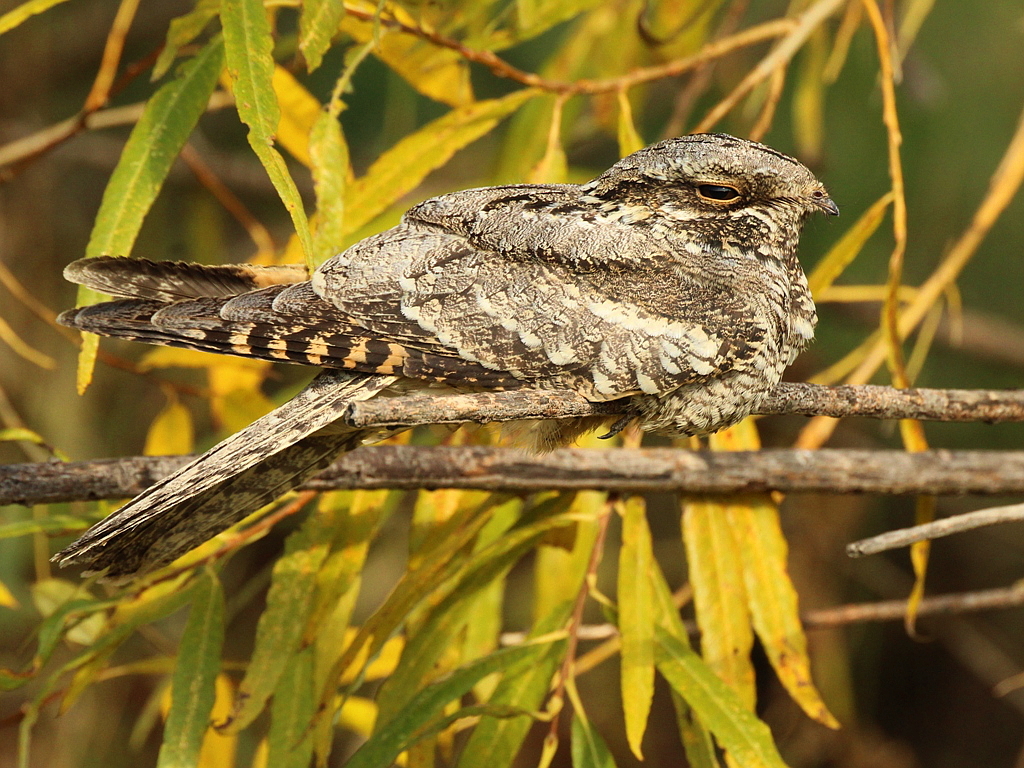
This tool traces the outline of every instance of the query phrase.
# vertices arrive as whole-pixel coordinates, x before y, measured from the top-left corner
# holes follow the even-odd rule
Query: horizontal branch
[[[785,382],[778,385],[763,402],[757,413],[764,415],[825,415],[839,418],[853,416],[887,419],[913,419],[959,422],[1024,422],[1024,390],[895,389],[883,386],[828,386]],[[422,394],[391,398],[377,398],[355,403],[350,407],[346,422],[353,427],[414,426],[425,424],[486,423],[528,419],[573,418],[589,416],[619,416],[624,414],[625,401],[594,403],[571,391],[520,390],[464,394]]]
[[[524,493],[551,490],[601,489],[628,492],[679,492],[693,495],[752,493],[765,491],[904,494],[999,494],[1024,493],[1024,451],[931,451],[913,454],[892,450],[766,450],[755,452],[696,452],[666,448],[602,451],[567,448],[536,457],[515,449],[474,446],[447,447],[375,446],[352,451],[302,488],[306,490],[456,488]],[[0,504],[30,504],[131,497],[193,458],[185,457],[135,457],[64,463],[54,462],[0,466]]]
[[[671,491],[698,494],[729,494],[770,490],[887,493],[1011,493],[1024,491],[1024,452],[940,451],[912,455],[899,451],[766,451],[751,453],[698,453],[668,449],[600,451],[563,450],[533,457],[513,449],[478,447],[424,448],[381,446],[354,451],[306,486],[311,489],[452,487],[527,492],[549,489],[603,489],[629,491]],[[782,383],[763,402],[760,413],[999,422],[1024,420],[1024,391],[896,389],[881,386],[839,387]],[[411,427],[419,425],[623,415],[626,401],[592,403],[571,391],[514,391],[465,394],[421,394],[352,403],[344,420],[353,427]],[[192,457],[133,457],[82,462],[9,465],[0,467],[0,504],[28,504],[131,497],[184,464]]]

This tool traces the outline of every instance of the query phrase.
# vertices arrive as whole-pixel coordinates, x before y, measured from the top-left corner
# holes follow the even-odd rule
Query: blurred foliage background
[[[45,460],[53,450],[75,459],[203,449],[295,391],[309,372],[260,366],[181,367],[129,345],[104,343],[92,385],[81,398],[75,392],[77,346],[48,319],[75,303],[75,289],[60,278],[63,266],[84,254],[99,204],[131,124],[86,128],[36,156],[0,167],[0,428],[29,428],[46,443],[0,442],[3,463]],[[808,719],[788,697],[756,647],[758,714],[769,724],[783,757],[791,766],[1024,766],[1024,692],[1005,682],[1024,668],[1024,623],[1019,610],[921,621],[913,638],[897,622],[808,631],[815,682],[844,729],[834,732]],[[881,9],[895,36],[908,227],[904,283],[914,287],[929,277],[971,220],[1014,133],[1024,104],[1024,13],[1018,3],[886,2]],[[763,83],[711,127],[740,135],[758,133],[767,144],[800,157],[825,181],[844,214],[838,222],[812,220],[801,243],[807,271],[891,185],[876,41],[858,1],[845,4],[810,37],[775,84]],[[408,20],[551,79],[609,78],[688,55],[710,38],[814,6],[803,1],[521,2],[403,3]],[[190,139],[191,162],[176,161],[134,244],[134,256],[207,262],[302,259],[291,221],[247,140],[234,109],[211,109]],[[311,75],[297,57],[298,15],[288,2],[278,4],[275,57],[323,104],[354,53],[371,53],[354,70],[340,118],[356,177],[397,142],[462,102],[499,97],[523,86],[476,64],[465,65],[466,80],[425,96],[423,58],[437,46],[422,40],[389,58],[363,48],[369,27],[350,20]],[[937,387],[1016,387],[1024,369],[1024,198],[1009,205],[926,325],[925,341],[907,347],[915,384]],[[553,95],[538,95],[487,135],[465,147],[345,241],[391,226],[409,204],[446,190],[559,176],[563,147],[568,180],[588,179],[614,162],[625,142],[616,92],[569,97],[552,144]],[[0,35],[0,154],[79,112],[93,84],[119,4],[111,0],[77,0],[29,19]],[[803,495],[786,499],[780,512],[790,548],[790,571],[804,610],[906,596],[914,577],[905,552],[848,562],[842,548],[854,537],[911,522],[913,499]],[[59,718],[49,707],[34,729],[32,766],[152,765],[161,742],[156,720],[170,662],[148,674],[123,674],[93,685]],[[633,125],[644,143],[691,131],[763,59],[765,43],[716,59],[714,65],[629,88]],[[29,586],[51,578],[44,535],[0,538],[0,666],[17,669],[31,659],[45,599]],[[927,592],[967,591],[1011,584],[1024,567],[1024,547],[1013,533],[984,531],[937,542],[932,549]],[[249,658],[273,563],[294,518],[233,557],[220,574],[228,600],[224,660]],[[801,381],[829,368],[878,327],[882,290],[876,287],[853,301],[819,301],[819,339],[788,374]],[[136,104],[153,94],[148,70],[172,19],[193,9],[189,2],[141,3],[126,38],[112,108]],[[403,572],[420,531],[412,501],[406,498],[384,522],[369,551],[356,616],[368,616]],[[617,669],[605,663],[579,680],[590,718],[607,741],[618,765],[636,765],[624,732]],[[1017,448],[1024,438],[1021,425],[928,425],[924,429],[931,447]],[[671,584],[684,583],[678,508],[673,499],[647,499],[654,549]],[[678,766],[683,759],[668,688],[659,682],[644,746],[645,766]],[[851,286],[883,286],[893,248],[891,213],[837,282]],[[172,656],[187,617],[180,612],[123,647],[121,663]],[[900,447],[900,434],[893,424],[846,420],[830,438],[829,446]],[[0,697],[0,766],[14,765],[27,695],[19,690]],[[514,567],[502,616],[508,630],[526,626],[534,559]],[[774,417],[759,423],[764,446],[791,446],[805,420]],[[304,165],[289,155],[287,164],[309,208],[314,185]],[[546,728],[533,729],[516,765],[536,765]],[[940,498],[940,515],[978,507],[989,500]],[[50,511],[4,508],[3,524],[38,519]],[[352,750],[356,738],[339,730],[333,765]],[[242,736],[236,764],[247,765],[259,748]],[[614,592],[614,557],[607,557],[598,583]],[[96,514],[95,504],[59,509],[62,514]],[[564,740],[554,764],[571,764]],[[207,172],[229,191],[218,199]],[[619,540],[618,521],[612,519],[609,547]],[[403,34],[381,28],[384,41]],[[843,58],[844,30],[853,32]]]

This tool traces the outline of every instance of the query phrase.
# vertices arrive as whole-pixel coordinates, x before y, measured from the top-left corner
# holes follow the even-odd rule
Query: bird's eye
[[[705,199],[720,202],[728,202],[734,200],[740,196],[739,192],[736,188],[727,185],[709,184],[702,184],[697,187],[698,195]]]

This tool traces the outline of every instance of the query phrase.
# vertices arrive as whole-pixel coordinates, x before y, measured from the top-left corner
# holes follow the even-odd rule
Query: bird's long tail
[[[82,564],[91,572],[107,570],[105,577],[114,581],[168,563],[237,522],[326,467],[339,455],[358,446],[372,435],[363,430],[351,429],[338,422],[350,403],[370,398],[396,381],[395,376],[354,374],[332,370],[324,371],[292,400],[261,418],[142,493],[52,558],[61,565]]]
[[[346,427],[339,420],[351,402],[370,398],[397,380],[388,370],[357,372],[331,370],[320,373],[302,393],[151,487],[94,527],[53,559],[62,565],[77,563],[92,571],[106,570],[106,578],[116,580],[168,563],[301,483],[343,453],[376,435]],[[312,363],[306,342],[299,340],[286,349],[283,336],[307,319],[301,315],[283,320],[257,299],[304,283],[308,276],[304,267],[207,266],[195,264],[104,257],[73,262],[65,271],[67,279],[119,298],[114,301],[69,311],[59,317],[62,324],[106,335],[266,359]],[[242,321],[223,318],[224,309],[240,302]],[[309,337],[321,333],[313,317]],[[175,315],[161,325],[156,318]]]

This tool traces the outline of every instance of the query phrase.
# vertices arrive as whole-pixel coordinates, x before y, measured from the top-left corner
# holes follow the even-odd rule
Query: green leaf
[[[126,256],[130,253],[143,221],[154,201],[176,157],[204,111],[223,65],[223,44],[218,37],[208,43],[195,57],[184,65],[178,77],[161,87],[147,102],[141,118],[132,131],[106,187],[85,252],[86,258],[106,255]],[[98,337],[94,334],[83,334],[83,345],[79,355],[77,385],[80,395],[90,384],[98,347]],[[102,299],[101,294],[82,286],[78,292],[78,306],[91,305]]]
[[[728,751],[737,764],[749,768],[786,768],[778,753],[768,727],[746,708],[737,695],[717,677],[695,652],[660,626],[657,631],[656,657],[658,670],[678,694],[696,713],[716,738],[721,746]]]
[[[509,531],[475,553],[459,576],[458,582],[409,638],[398,668],[383,686],[378,697],[379,715],[382,720],[389,720],[428,679],[442,655],[451,650],[452,638],[456,638],[470,619],[469,609],[481,592],[502,579],[507,571],[541,539],[553,526],[570,524],[563,518],[553,518]],[[495,509],[492,518],[516,510],[521,503],[517,498]]]
[[[272,55],[273,41],[270,25],[262,0],[223,0],[221,11],[227,67],[232,81],[239,117],[249,127],[248,142],[260,160],[291,217],[308,265],[313,268],[313,250],[308,223],[299,192],[283,158],[273,145],[273,137],[282,115],[272,86],[274,67]]]
[[[310,137],[309,150],[317,202],[316,229],[313,236],[313,253],[316,266],[343,250],[345,238],[345,196],[350,170],[349,151],[339,121],[329,108],[324,108],[313,127]]]
[[[571,755],[573,768],[615,768],[616,764],[606,744],[597,731],[593,729],[589,721],[574,714],[571,725]]]
[[[307,71],[312,72],[320,66],[324,54],[328,49],[334,36],[338,33],[341,20],[345,14],[344,3],[337,0],[304,0],[299,21],[299,37],[298,46],[306,61]]]
[[[158,760],[158,768],[190,768],[197,764],[216,694],[215,685],[221,662],[220,657],[224,636],[224,598],[220,583],[213,571],[209,569],[197,582],[193,591],[193,603],[179,647],[179,654],[172,680],[171,703]]]
[[[107,255],[124,256],[130,253],[144,218],[156,197],[174,161],[205,109],[222,67],[223,47],[219,38],[208,44],[191,60],[184,65],[179,76],[161,87],[147,102],[141,118],[132,131],[106,188],[86,250],[86,258]]]
[[[74,583],[60,579],[51,578],[38,580],[30,588],[34,605],[42,616],[47,617],[52,615],[65,605],[78,603],[89,596],[82,583]],[[69,641],[88,646],[95,642],[106,627],[106,617],[97,611],[84,616],[67,630],[64,636]]]
[[[641,746],[654,694],[654,596],[649,574],[654,567],[651,537],[646,518],[644,501],[642,497],[632,496],[618,506],[622,517],[622,544],[619,561],[618,588],[619,629],[621,637],[621,686],[627,738],[631,750],[638,760],[643,760]]]
[[[700,719],[677,691],[673,690],[672,694],[678,727],[688,763],[693,768],[720,768],[714,743],[710,734]],[[663,631],[668,633],[686,648],[690,647],[687,629],[682,620],[667,582],[659,566],[655,563],[649,574],[654,594],[655,625]]]
[[[240,704],[231,717],[230,731],[236,733],[250,724],[259,715],[284,671],[282,660],[291,658],[299,649],[312,607],[318,572],[326,557],[333,537],[332,518],[314,514],[309,516],[300,529],[289,536],[284,553],[274,564],[266,608],[259,619],[254,650],[244,678],[238,689],[237,700]]]
[[[599,526],[600,515],[604,513],[606,493],[582,492],[575,495],[568,513],[578,520],[571,554],[558,550],[567,561],[557,574],[537,573],[538,586],[548,581],[555,582],[551,588],[552,598],[542,601],[546,611],[535,620],[529,636],[536,638],[563,630],[570,618],[588,569]],[[506,675],[499,682],[488,701],[488,706],[513,708],[535,712],[550,689],[551,683],[564,658],[564,644],[560,644],[538,648],[534,656],[517,675]],[[458,765],[462,768],[485,766],[489,768],[506,768],[512,765],[519,749],[534,722],[530,717],[521,716],[508,719],[486,718],[476,726],[460,756]],[[552,510],[561,510],[565,499],[555,496],[534,508],[542,515]],[[554,600],[554,593],[563,595],[561,600]],[[531,509],[524,517],[530,518]]]
[[[524,662],[530,662],[535,656],[538,647],[564,646],[564,640],[554,641],[548,638],[501,650],[458,669],[446,678],[423,689],[389,722],[378,728],[374,734],[352,757],[346,764],[347,768],[373,768],[390,765],[398,755],[417,739],[419,732],[441,713],[446,704],[463,696],[481,679],[496,672],[505,672],[509,678],[526,671]]]
[[[169,25],[164,46],[154,65],[151,80],[159,80],[168,70],[176,59],[181,48],[193,42],[203,31],[212,19],[217,16],[220,5],[220,0],[199,0],[193,10],[172,20]]]
[[[349,185],[346,196],[346,211],[345,232],[350,235],[386,209],[402,196],[416,187],[427,174],[446,163],[454,153],[492,130],[499,122],[537,94],[533,89],[523,89],[498,99],[476,102],[453,110],[400,141],[380,157],[369,169],[366,174]]]
[[[556,25],[596,5],[599,0],[516,0],[517,27],[514,39],[507,43],[521,42],[539,35]]]
[[[309,727],[315,712],[315,688],[313,678],[313,648],[309,647],[291,656],[285,665],[274,693],[271,711],[271,723],[268,738],[269,749],[266,765],[278,768],[308,768],[312,754],[312,733]]]
[[[27,0],[29,1],[0,16],[0,35],[18,26],[30,17],[44,12],[68,0]]]

